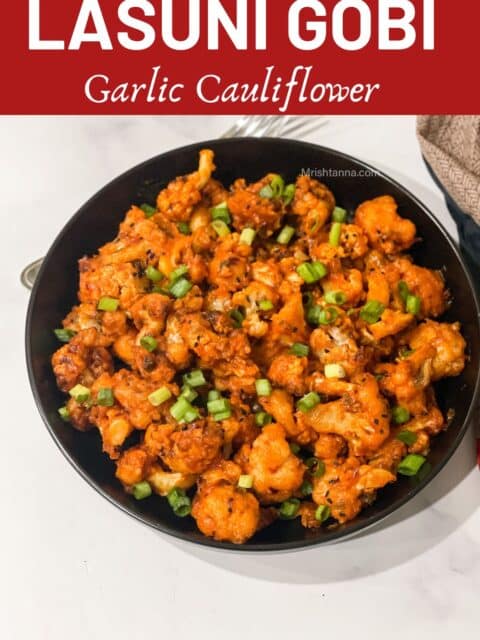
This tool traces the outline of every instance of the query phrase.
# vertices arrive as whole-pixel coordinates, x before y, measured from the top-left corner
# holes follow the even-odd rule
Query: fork
[[[220,138],[251,137],[287,137],[292,136],[301,137],[305,136],[319,128],[325,126],[328,122],[327,118],[322,117],[284,116],[242,116],[236,121],[234,125],[221,135]],[[23,269],[20,279],[23,285],[28,289],[32,289],[44,258],[40,258],[30,264]]]

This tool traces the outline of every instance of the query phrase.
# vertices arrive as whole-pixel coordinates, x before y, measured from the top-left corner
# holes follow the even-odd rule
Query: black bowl
[[[417,199],[399,184],[360,161],[330,149],[297,141],[249,138],[210,141],[174,150],[147,161],[117,178],[86,203],[60,233],[47,255],[33,289],[27,316],[26,335],[27,362],[32,389],[42,417],[53,438],[71,464],[101,494],[128,514],[161,531],[192,542],[226,549],[265,551],[292,549],[338,540],[376,523],[408,501],[430,482],[450,458],[465,434],[478,393],[478,375],[480,351],[479,309],[471,279],[457,249],[436,219]],[[198,152],[203,148],[212,148],[216,153],[217,177],[227,186],[240,176],[253,181],[269,172],[280,173],[291,182],[304,169],[328,171],[319,177],[332,189],[340,205],[352,211],[361,201],[388,193],[398,201],[400,213],[414,222],[423,241],[412,250],[415,260],[426,267],[443,269],[455,302],[443,319],[447,321],[460,320],[469,349],[467,365],[461,377],[444,380],[438,387],[438,398],[442,411],[453,410],[454,416],[448,430],[434,439],[425,472],[414,480],[403,478],[379,492],[378,499],[353,521],[329,530],[306,530],[296,521],[280,521],[265,529],[243,546],[215,542],[200,534],[191,518],[176,518],[164,499],[155,497],[139,502],[126,494],[114,476],[114,465],[102,451],[98,432],[79,433],[63,422],[56,411],[65,402],[55,383],[50,364],[51,355],[58,346],[52,332],[76,300],[77,260],[86,254],[91,254],[115,235],[119,223],[132,203],[154,202],[157,192],[174,177],[191,172],[196,167]]]

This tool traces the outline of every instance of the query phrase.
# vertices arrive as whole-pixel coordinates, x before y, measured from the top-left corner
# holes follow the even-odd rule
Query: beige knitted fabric
[[[417,120],[417,133],[423,154],[427,161],[446,190],[464,212],[470,214],[480,225],[480,116],[419,116]]]

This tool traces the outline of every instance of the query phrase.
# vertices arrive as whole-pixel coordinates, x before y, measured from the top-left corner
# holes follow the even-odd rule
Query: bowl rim
[[[469,428],[480,393],[480,368],[477,372],[475,386],[464,422],[441,463],[429,474],[409,490],[402,498],[398,499],[380,512],[344,530],[340,527],[323,533],[321,537],[287,542],[253,542],[242,545],[217,541],[200,534],[192,538],[192,533],[173,529],[161,522],[139,513],[120,503],[85,472],[56,435],[43,407],[40,390],[33,372],[32,357],[31,330],[36,299],[47,265],[70,228],[89,206],[94,201],[122,180],[139,172],[153,163],[179,153],[197,153],[200,149],[241,143],[254,144],[265,142],[294,147],[301,147],[328,154],[355,164],[359,168],[368,171],[396,187],[420,209],[443,236],[462,268],[470,289],[476,314],[476,323],[480,331],[480,303],[471,273],[459,249],[443,225],[423,203],[405,187],[383,171],[360,159],[332,148],[295,139],[266,137],[260,138],[247,137],[243,138],[220,138],[197,142],[168,150],[150,158],[119,174],[96,192],[69,218],[57,235],[45,256],[31,292],[26,316],[25,337],[26,360],[30,385],[40,415],[50,435],[66,459],[81,477],[99,494],[118,509],[145,525],[160,532],[189,543],[219,550],[247,553],[271,553],[296,550],[301,550],[349,539],[383,521],[415,497],[442,471],[457,449]]]

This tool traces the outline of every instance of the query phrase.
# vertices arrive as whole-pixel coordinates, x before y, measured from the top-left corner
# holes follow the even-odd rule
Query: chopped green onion
[[[259,308],[263,311],[269,311],[273,309],[274,308],[274,304],[269,300],[263,300],[259,302]]]
[[[416,454],[409,454],[401,461],[397,468],[397,472],[403,475],[408,476],[415,476],[426,461],[426,460],[423,456]]]
[[[228,236],[231,232],[231,231],[227,224],[221,220],[214,220],[211,224],[212,228],[215,230],[219,237],[224,237]]]
[[[151,336],[143,336],[140,341],[140,345],[149,352],[153,352],[157,348],[158,344],[157,340]]]
[[[302,495],[306,497],[307,496],[311,495],[313,491],[313,487],[310,481],[306,480],[302,483],[302,484],[300,488]]]
[[[316,520],[322,523],[324,522],[329,518],[331,514],[331,510],[329,506],[327,505],[319,505],[315,512],[315,516]]]
[[[290,205],[293,200],[295,196],[296,191],[296,187],[295,184],[290,184],[285,187],[282,197],[286,206]]]
[[[113,392],[111,388],[100,388],[97,394],[97,402],[96,400],[97,405],[106,407],[110,407],[114,406],[115,402],[114,396]]]
[[[240,475],[238,482],[238,487],[240,488],[247,489],[251,489],[253,486],[253,477],[250,475]]]
[[[382,315],[385,310],[385,305],[378,301],[374,300],[370,300],[364,305],[360,311],[360,318],[364,321],[369,324],[373,324],[377,323],[380,319]]]
[[[145,274],[148,279],[154,282],[157,282],[163,279],[163,275],[159,270],[154,267],[150,265],[149,265],[145,271]]]
[[[199,418],[199,412],[197,408],[193,407],[192,407],[186,411],[183,417],[183,422],[189,423],[193,422]]]
[[[263,396],[270,396],[272,392],[272,387],[270,381],[267,379],[257,379],[255,383],[257,395],[262,397]]]
[[[224,201],[211,209],[211,214],[212,220],[218,220],[222,221],[227,224],[231,224],[231,219],[228,207],[226,202]]]
[[[231,416],[231,410],[229,409],[225,411],[212,414],[212,418],[216,421],[219,422],[230,418]]]
[[[309,346],[301,343],[295,343],[291,346],[290,350],[290,354],[294,355],[298,357],[307,357],[309,354]]]
[[[329,243],[333,246],[338,247],[340,243],[341,234],[342,230],[342,222],[334,222],[331,227],[329,235]]]
[[[328,308],[320,309],[318,316],[318,324],[323,325],[329,325],[334,323],[337,319],[339,315],[338,311],[333,307],[326,307]]]
[[[310,324],[314,324],[317,325],[321,322],[319,322],[320,316],[322,309],[319,305],[313,305],[308,308],[307,309],[307,320]]]
[[[179,421],[183,419],[187,411],[189,411],[193,409],[192,405],[184,397],[180,396],[176,402],[172,406],[170,409],[170,413],[175,420]]]
[[[324,461],[320,460],[318,460],[315,470],[313,472],[313,476],[317,478],[321,477],[325,474],[326,468]]]
[[[296,455],[299,453],[301,448],[300,447],[297,443],[292,442],[292,443],[289,444],[290,449],[293,454]]]
[[[191,230],[189,224],[185,222],[181,222],[177,224],[177,228],[181,234],[182,233],[184,235],[191,235]]]
[[[421,308],[421,301],[420,297],[413,295],[408,295],[406,302],[406,309],[407,313],[414,315],[419,315]]]
[[[310,411],[316,406],[320,403],[320,396],[315,392],[310,392],[297,401],[296,406],[297,409],[304,413],[306,413]]]
[[[234,321],[234,324],[236,328],[241,328],[242,325],[245,319],[245,316],[240,309],[233,309],[229,314],[230,318]]]
[[[243,229],[240,235],[240,243],[250,246],[252,245],[254,240],[256,236],[256,232],[254,229],[248,228],[244,228],[246,229]]]
[[[347,295],[342,291],[327,291],[324,296],[325,302],[328,304],[333,304],[341,306],[347,301]]]
[[[164,287],[163,287],[156,285],[152,287],[152,293],[157,293],[161,294],[165,296],[169,296],[170,295],[170,291]]]
[[[397,288],[398,290],[399,295],[403,302],[406,303],[407,299],[410,294],[410,291],[408,286],[406,282],[404,281],[400,281]]]
[[[189,515],[191,511],[191,502],[189,498],[183,489],[175,488],[168,493],[167,498],[168,502],[172,509],[175,514],[179,517],[185,517]]]
[[[297,516],[300,505],[300,500],[295,498],[291,498],[291,499],[284,501],[281,505],[279,509],[279,514],[282,519],[292,519]]]
[[[346,221],[347,217],[347,211],[343,208],[336,206],[332,214],[332,220],[337,223],[343,223]]]
[[[293,237],[295,233],[295,229],[292,227],[287,225],[282,229],[277,237],[277,242],[282,245],[286,245],[290,242]]]
[[[283,178],[279,175],[275,175],[271,182],[271,187],[273,191],[273,197],[278,198],[283,194],[285,187],[285,183]]]
[[[343,366],[339,364],[335,363],[325,364],[324,372],[326,379],[342,379],[346,377],[346,372]]]
[[[273,188],[269,185],[265,185],[259,192],[259,196],[263,198],[270,199],[274,198],[274,193]]]
[[[65,406],[62,407],[58,409],[58,412],[60,416],[63,421],[68,422],[70,421],[70,414],[67,407]]]
[[[255,422],[257,426],[262,427],[272,423],[273,419],[271,415],[265,412],[259,412],[255,414]]]
[[[224,398],[213,400],[208,402],[207,405],[208,412],[211,414],[223,413],[224,412],[230,410],[230,404],[228,400]]]
[[[409,410],[401,406],[397,406],[392,409],[392,417],[395,424],[399,425],[407,423],[410,419],[410,414]]]
[[[182,386],[180,397],[184,397],[187,401],[191,403],[192,402],[197,398],[199,394],[193,389],[188,385],[187,386],[186,384]]]
[[[63,343],[67,343],[76,335],[76,331],[75,331],[68,329],[61,328],[59,329],[55,329],[54,331],[55,335],[59,341]]]
[[[172,392],[166,387],[164,386],[151,393],[148,397],[149,403],[156,407],[159,406],[168,400],[172,397]]]
[[[404,430],[404,431],[399,432],[396,437],[397,439],[398,440],[402,442],[408,446],[412,446],[416,442],[418,438],[417,434],[413,432],[408,430]]]
[[[221,398],[221,394],[218,390],[214,389],[216,390],[210,390],[208,393],[208,401],[210,402]]]
[[[185,278],[180,278],[170,285],[169,291],[175,298],[180,299],[186,296],[192,288],[193,286],[191,282]]]
[[[144,203],[139,207],[145,214],[147,218],[149,218],[153,216],[157,211],[158,210],[154,207],[148,204]]]
[[[309,263],[306,262],[301,264],[296,268],[297,272],[307,284],[312,284],[323,278],[327,275],[328,271],[325,265],[322,262],[316,261]]]
[[[114,298],[109,297],[101,297],[96,308],[100,311],[111,312],[117,311],[119,304],[119,300]]]
[[[70,388],[69,395],[75,399],[77,403],[81,404],[88,401],[91,395],[90,389],[80,384],[78,384],[71,389]]]
[[[144,481],[133,485],[132,490],[133,496],[134,494],[135,499],[140,500],[146,499],[152,495],[152,490],[150,484],[146,481]]]
[[[169,277],[171,283],[173,283],[177,281],[184,276],[188,274],[189,268],[187,265],[181,265],[173,271],[171,273]]]
[[[202,370],[198,369],[183,375],[183,380],[185,384],[191,387],[198,387],[202,386],[206,384],[206,380]]]

